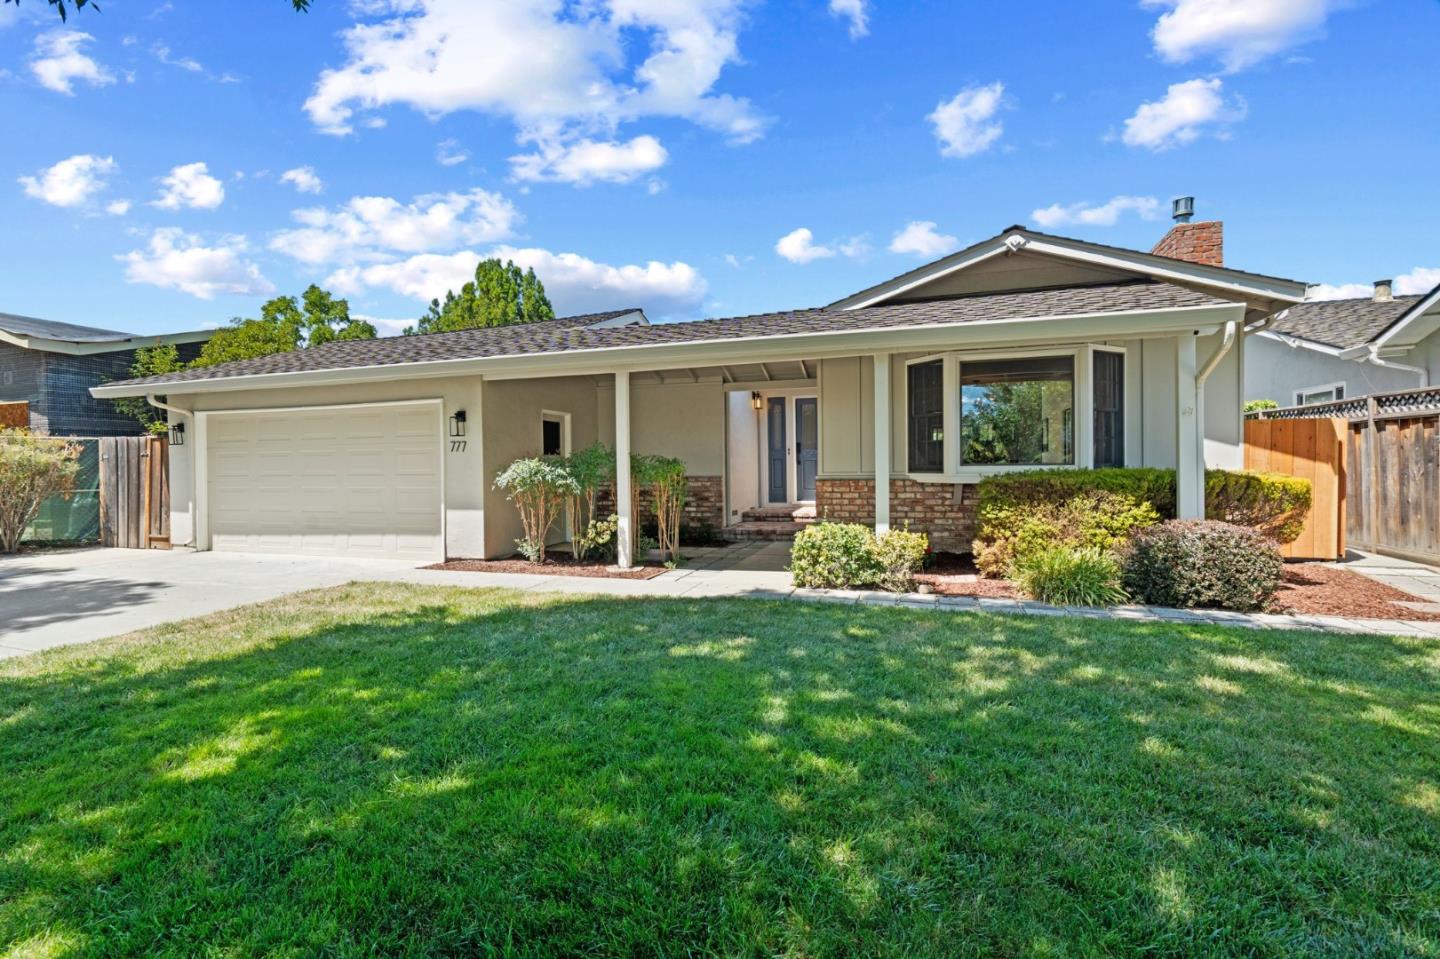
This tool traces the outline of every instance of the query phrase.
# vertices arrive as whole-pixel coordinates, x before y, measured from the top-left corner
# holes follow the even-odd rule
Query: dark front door
[[[786,440],[786,402],[784,398],[769,398],[768,403],[768,502],[784,504],[788,501],[787,480],[788,458]]]
[[[817,398],[810,397],[795,399],[795,409],[797,489],[796,499],[802,501],[813,501],[816,497],[816,480],[818,469],[818,425]]]

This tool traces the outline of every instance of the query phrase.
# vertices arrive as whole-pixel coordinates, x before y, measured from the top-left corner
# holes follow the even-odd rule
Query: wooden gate
[[[1432,563],[1440,558],[1440,429],[1440,414],[1400,416],[1373,415],[1365,421],[1352,424],[1349,470],[1359,478],[1349,529],[1351,541],[1356,548]]]
[[[1300,536],[1293,542],[1280,547],[1283,557],[1299,559],[1335,560],[1345,556],[1347,535],[1347,424],[1344,419],[1250,419],[1245,422],[1245,469],[1286,474],[1310,480],[1312,490],[1312,507]]]
[[[170,497],[169,493],[168,444],[163,436],[103,438],[100,442],[100,520],[102,545],[110,547],[145,549],[170,547],[169,530]]]

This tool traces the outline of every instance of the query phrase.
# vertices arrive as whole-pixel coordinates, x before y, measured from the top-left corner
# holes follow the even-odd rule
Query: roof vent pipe
[[[1194,196],[1184,196],[1172,200],[1172,219],[1178,223],[1190,223],[1193,217],[1195,200]]]
[[[1389,302],[1393,301],[1393,279],[1382,279],[1374,282],[1374,287],[1373,300],[1376,302]]]

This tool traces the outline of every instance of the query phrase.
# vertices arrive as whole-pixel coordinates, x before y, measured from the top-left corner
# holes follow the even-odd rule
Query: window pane
[[[937,360],[908,366],[908,469],[912,472],[943,472],[943,369],[941,361]]]
[[[1074,463],[1074,360],[1069,356],[961,363],[961,433],[962,463],[981,465],[1058,465]]]
[[[1124,354],[1098,350],[1094,355],[1094,466],[1099,467],[1124,466]]]
[[[557,421],[547,419],[542,422],[542,455],[552,456],[563,454],[562,431],[562,424]]]

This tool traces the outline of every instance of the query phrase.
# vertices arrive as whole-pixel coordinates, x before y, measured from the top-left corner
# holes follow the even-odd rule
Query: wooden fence
[[[0,402],[0,428],[29,428],[29,403],[24,401],[16,402]]]
[[[1353,398],[1326,404],[1262,411],[1247,419],[1246,430],[1263,421],[1273,424],[1315,422],[1315,417],[1335,417],[1347,423],[1346,482],[1348,486],[1346,525],[1347,542],[1354,548],[1430,563],[1440,562],[1440,387],[1429,387]]]
[[[1282,547],[1280,552],[1288,559],[1335,560],[1345,556],[1347,536],[1347,423],[1341,419],[1250,419],[1245,424],[1245,468],[1296,476],[1311,481],[1312,507],[1300,536],[1293,542]]]
[[[104,546],[136,549],[169,548],[169,493],[168,444],[162,436],[103,438],[100,447],[100,514],[101,542]]]

